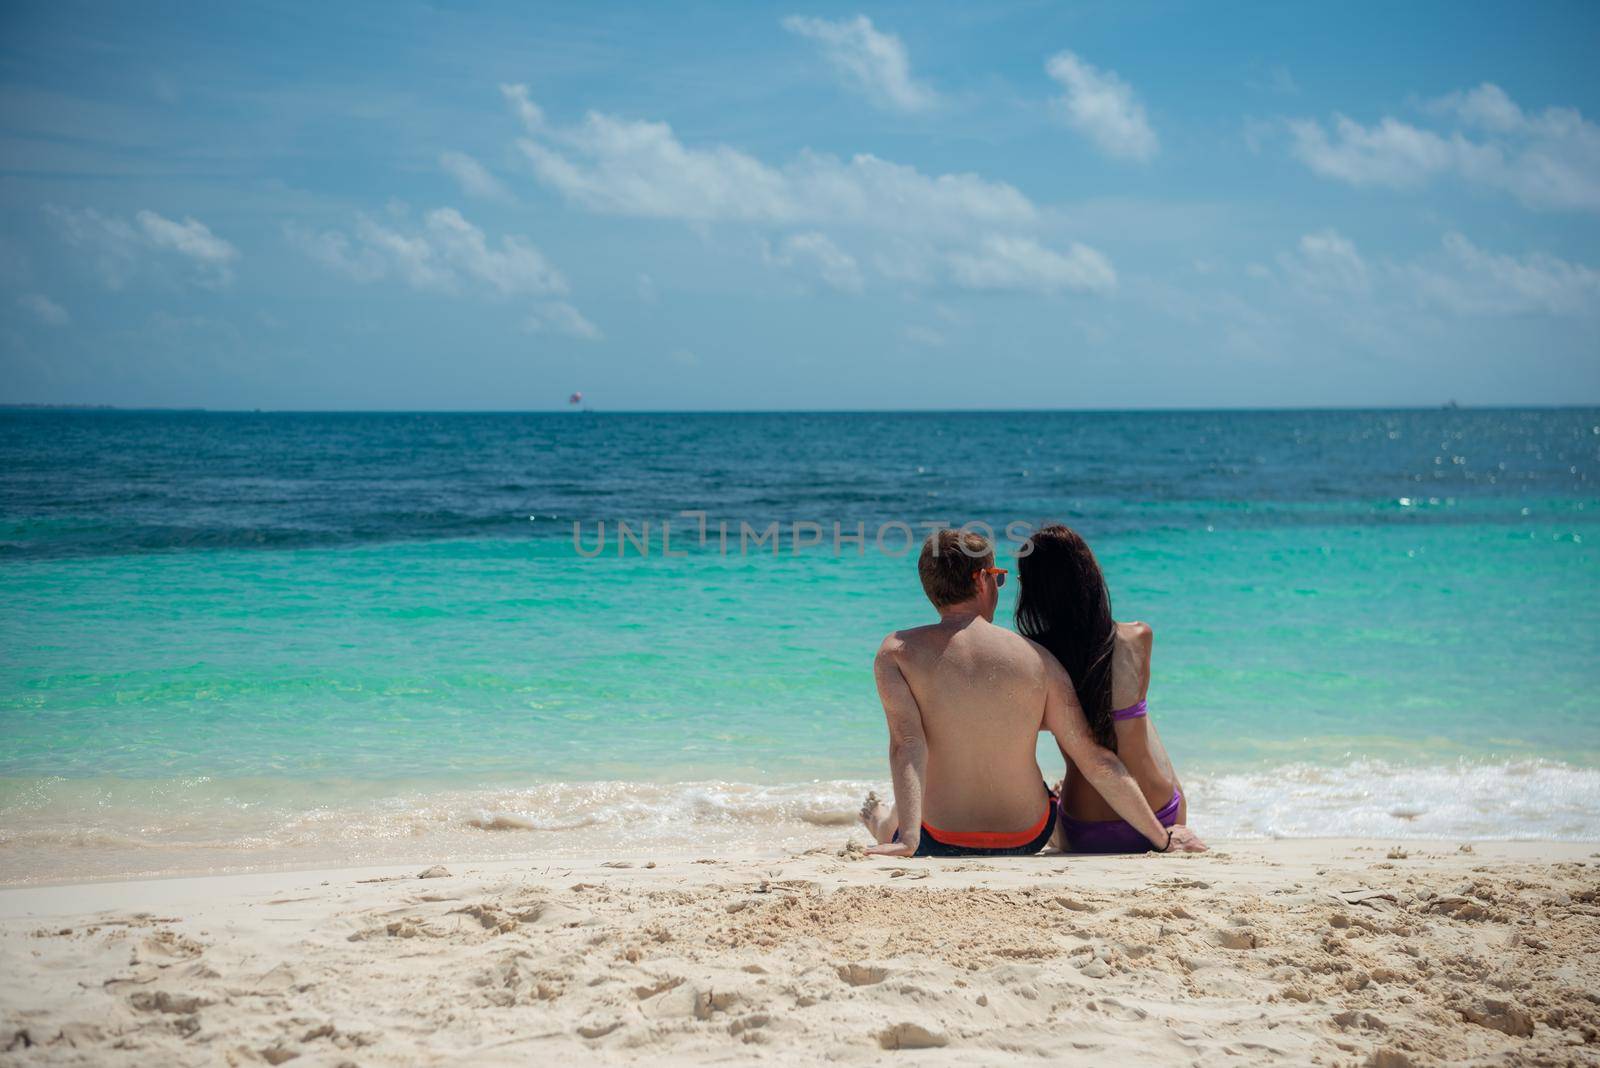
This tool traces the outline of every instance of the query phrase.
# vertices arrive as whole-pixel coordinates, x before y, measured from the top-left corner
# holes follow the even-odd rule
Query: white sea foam
[[[1190,787],[1190,821],[1218,838],[1341,836],[1390,839],[1519,839],[1586,840],[1600,838],[1594,814],[1600,807],[1600,770],[1548,762],[1472,763],[1425,767],[1362,761],[1335,767],[1296,764],[1260,771],[1199,776]]]
[[[704,850],[756,845],[779,850],[841,845],[850,837],[861,798],[869,788],[887,796],[888,783],[841,780],[784,784],[591,782],[546,783],[517,789],[465,790],[438,784],[312,783],[188,781],[156,788],[57,779],[8,790],[0,812],[0,869],[6,882],[36,881],[184,871],[226,871],[294,865],[379,863],[457,857],[549,859],[602,849],[647,860],[651,851]],[[1302,764],[1186,776],[1190,823],[1212,840],[1278,837],[1352,837],[1385,840],[1600,840],[1593,814],[1600,806],[1600,770],[1544,761],[1414,766],[1364,760],[1334,767]]]

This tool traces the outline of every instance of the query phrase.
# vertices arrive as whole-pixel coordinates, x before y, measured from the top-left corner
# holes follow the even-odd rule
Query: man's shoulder
[[[879,652],[895,653],[927,643],[931,636],[938,628],[938,624],[932,624],[901,629],[889,633],[880,644]]]
[[[950,645],[950,634],[939,624],[928,624],[893,631],[884,638],[879,647],[879,654],[897,655],[905,652],[919,650],[942,651]],[[977,637],[977,648],[987,654],[1021,658],[1032,660],[1045,651],[1031,640],[1004,627],[991,624],[984,627]]]
[[[1042,651],[1043,647],[1026,637],[1006,627],[992,624],[984,633],[985,640],[1009,653],[1036,653]]]

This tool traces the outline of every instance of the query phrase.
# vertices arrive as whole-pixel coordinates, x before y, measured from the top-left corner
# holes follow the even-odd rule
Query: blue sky
[[[404,3],[284,5],[8,3],[0,22],[0,401],[246,408],[553,409],[578,389],[599,409],[1335,406],[1600,402],[1600,9],[1591,4],[1179,5],[1175,4],[423,5]]]

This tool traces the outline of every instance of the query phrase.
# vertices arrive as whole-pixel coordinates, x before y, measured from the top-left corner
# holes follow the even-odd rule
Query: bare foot
[[[1069,844],[1066,838],[1064,828],[1059,818],[1055,821],[1047,847],[1061,853],[1069,852]],[[1064,797],[1065,776],[1054,784],[1050,789],[1059,801]],[[1064,801],[1059,803],[1064,806]]]
[[[860,810],[859,817],[862,823],[878,844],[884,844],[891,841],[897,829],[897,823],[893,806],[882,801],[873,791],[869,791]]]

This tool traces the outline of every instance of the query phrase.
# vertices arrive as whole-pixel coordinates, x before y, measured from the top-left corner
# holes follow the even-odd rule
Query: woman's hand
[[[915,842],[907,842],[903,840],[869,846],[864,850],[867,855],[891,857],[909,857],[914,855],[919,843]]]
[[[1205,852],[1208,848],[1195,832],[1185,825],[1177,825],[1170,828],[1171,835],[1167,848],[1161,852],[1173,853],[1184,852]]]

